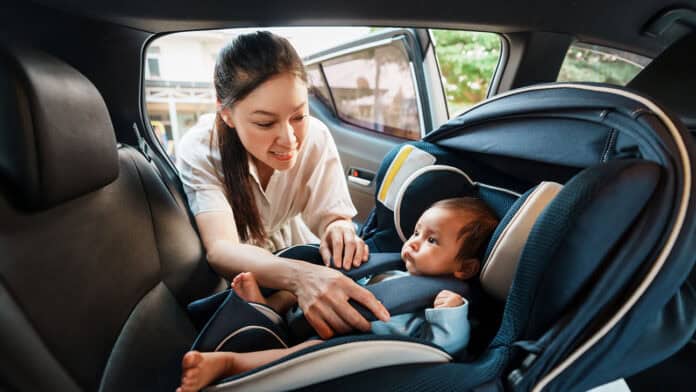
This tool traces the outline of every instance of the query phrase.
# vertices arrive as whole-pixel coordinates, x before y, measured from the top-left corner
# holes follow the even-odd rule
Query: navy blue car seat
[[[693,267],[692,247],[694,202],[691,198],[694,148],[681,124],[655,103],[630,91],[608,86],[585,84],[551,84],[515,91],[484,103],[428,135],[423,142],[409,144],[432,155],[435,150],[444,151],[451,161],[424,159],[399,182],[397,174],[384,176],[381,183],[401,183],[391,199],[389,189],[378,195],[387,209],[377,210],[364,230],[374,250],[396,250],[414,219],[406,216],[397,196],[421,180],[409,178],[423,168],[446,165],[457,169],[433,170],[434,175],[464,175],[477,181],[437,181],[438,187],[427,187],[426,195],[448,188],[455,194],[474,192],[486,199],[483,183],[504,199],[501,223],[487,251],[481,282],[489,296],[504,303],[494,338],[477,356],[452,360],[446,355],[438,356],[431,345],[410,339],[379,336],[352,336],[329,340],[260,368],[225,380],[209,390],[295,389],[314,390],[351,390],[372,387],[376,376],[392,390],[502,390],[503,386],[521,390],[584,390],[629,374],[677,350],[691,335],[683,312],[664,304],[693,304],[694,292],[678,290]],[[526,178],[563,177],[562,186],[544,184],[524,189],[506,177],[488,182],[482,162],[492,162],[487,155],[505,156],[499,168],[522,161],[538,169]],[[671,341],[669,349],[635,344],[645,331],[661,333],[660,342]],[[514,228],[526,228],[525,237],[498,244]],[[524,206],[536,199],[546,199],[546,205],[530,213]],[[666,314],[672,322],[685,326],[679,334],[671,337]],[[409,160],[399,159],[403,146],[390,156],[384,167]],[[494,279],[499,271],[490,260],[495,260],[510,279]],[[534,217],[523,223],[514,215]],[[544,171],[544,165],[558,166],[558,170]],[[523,194],[519,198],[504,189]],[[500,284],[485,284],[491,278]]]
[[[446,289],[458,292],[468,298],[471,310],[481,304],[478,290],[482,287],[499,301],[504,301],[515,269],[515,263],[520,257],[521,246],[529,234],[533,223],[562,187],[557,183],[544,183],[519,198],[514,207],[509,209],[510,217],[506,213],[507,230],[497,230],[490,253],[481,282],[463,282],[435,277],[410,277],[382,282],[368,288],[394,315],[432,306],[433,299],[439,290]],[[192,349],[203,351],[230,351],[241,352],[284,347],[297,343],[288,333],[282,317],[260,304],[246,303],[230,292],[192,304],[194,308],[216,298],[220,305],[204,327]],[[388,351],[399,350],[401,354],[383,358],[383,363],[430,363],[453,360],[450,356],[442,351],[434,356],[432,351],[433,345],[415,339],[386,337],[383,341],[372,341],[374,345]],[[274,382],[283,382],[289,388],[303,379],[297,375],[283,374],[282,379],[272,376],[268,377],[261,368],[246,377],[235,376],[224,380],[209,390],[245,389],[275,390],[280,386]],[[356,279],[366,274],[360,268],[367,267],[367,273],[404,267],[398,253],[373,253],[369,262],[346,273]],[[353,344],[360,346],[365,336],[352,336],[331,341],[343,341],[342,350],[353,350]],[[299,246],[282,256],[306,260],[307,252],[291,252],[297,249],[305,248],[314,249],[313,255],[321,262],[316,248]],[[328,361],[337,360],[330,350],[321,354]],[[374,320],[373,316],[364,309],[359,309],[369,320]],[[335,371],[323,373],[322,377],[335,376]],[[392,284],[385,290],[380,290],[382,284]],[[356,359],[362,357],[358,350],[353,353]],[[429,286],[425,288],[422,280],[429,281]],[[301,341],[310,336],[303,333]],[[464,354],[459,360],[470,355]],[[424,355],[416,354],[422,350]]]
[[[635,78],[630,81],[627,87],[648,96],[666,106],[680,118],[682,122],[690,131],[696,141],[696,79],[693,71],[696,67],[696,57],[692,54],[696,46],[696,34],[692,34],[683,37],[666,49],[640,72]],[[696,339],[692,339],[681,351],[658,365],[626,380],[633,391],[649,391],[658,389],[669,390],[690,390],[692,385],[692,379],[683,376],[688,373],[687,369],[696,368]]]

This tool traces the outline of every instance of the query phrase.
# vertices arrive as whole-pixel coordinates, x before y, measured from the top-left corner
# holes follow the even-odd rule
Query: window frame
[[[448,30],[464,32],[483,33],[495,35],[499,39],[500,50],[497,62],[489,81],[485,96],[482,100],[473,104],[472,107],[494,96],[498,93],[499,87],[503,74],[502,70],[504,69],[508,59],[510,50],[510,43],[507,37],[503,34],[495,32],[479,30],[461,29],[427,28],[428,37],[434,50],[434,56],[441,88],[444,96],[445,111],[447,115],[448,121],[457,117],[469,110],[469,107],[453,114],[450,108],[450,104],[447,98],[446,86],[442,82],[442,70],[439,58],[437,54],[437,50],[438,46],[434,37],[433,30]]]

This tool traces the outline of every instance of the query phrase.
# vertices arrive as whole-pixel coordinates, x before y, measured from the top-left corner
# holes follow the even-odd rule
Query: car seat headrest
[[[633,79],[627,86],[651,97],[672,110],[680,117],[683,123],[692,129],[696,128],[696,107],[693,103],[696,99],[696,79],[693,74],[696,67],[696,58],[693,54],[693,49],[696,45],[696,34],[691,34],[681,39],[666,49]]]
[[[562,185],[552,182],[543,182],[520,197],[510,208],[499,224],[493,234],[486,253],[480,275],[482,286],[487,293],[500,300],[505,300],[510,289],[520,257],[533,226],[540,214],[562,189]]]
[[[443,165],[429,165],[415,171],[404,181],[396,195],[394,211],[394,222],[397,233],[402,241],[406,241],[412,234],[418,219],[426,209],[439,200],[450,198],[476,195],[476,186],[466,173],[455,167]]]
[[[114,132],[107,108],[98,90],[88,79],[72,67],[49,55],[25,47],[0,47],[0,185],[7,198],[20,209],[27,210],[39,210],[48,208],[98,189],[111,182],[118,176],[118,156]]]
[[[428,165],[414,171],[404,180],[394,199],[394,226],[401,241],[406,241],[413,231],[417,220],[427,208],[437,201],[448,198],[467,196],[478,196],[502,219],[493,235],[486,252],[480,278],[483,286],[487,293],[500,300],[505,300],[515,273],[515,269],[532,227],[540,213],[562,188],[560,184],[549,182],[543,182],[523,195],[518,197],[511,192],[474,182],[466,173],[455,167],[444,165]]]

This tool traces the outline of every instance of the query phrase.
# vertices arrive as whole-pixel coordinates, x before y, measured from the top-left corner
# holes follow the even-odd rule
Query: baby
[[[466,197],[442,200],[434,204],[421,215],[410,238],[402,245],[401,256],[408,272],[392,271],[373,277],[367,284],[409,274],[418,275],[449,275],[464,280],[474,277],[480,270],[479,254],[498,222],[491,210],[479,199]],[[372,332],[378,334],[397,334],[427,339],[453,354],[461,350],[467,345],[469,337],[468,304],[466,300],[454,292],[443,290],[434,299],[433,307],[420,312],[393,316],[388,322],[376,321],[371,324]],[[310,340],[286,349],[276,349],[245,353],[223,352],[202,353],[190,350],[184,357],[182,363],[182,380],[177,392],[197,391],[215,380],[250,370],[276,360],[297,351],[322,342],[320,340]],[[232,284],[236,294],[247,301],[261,303],[274,307],[273,303],[268,303],[261,293],[258,284],[251,273],[241,273],[236,276]],[[282,304],[279,313],[287,309],[287,304]]]

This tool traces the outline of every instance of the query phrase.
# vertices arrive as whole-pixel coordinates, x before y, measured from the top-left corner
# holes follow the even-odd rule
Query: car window
[[[481,101],[487,97],[489,87],[500,59],[501,47],[501,39],[499,35],[494,33],[450,30],[431,30],[432,36],[435,42],[435,51],[438,62],[447,101],[450,119],[469,107]]]
[[[570,46],[560,70],[557,81],[599,82],[623,86],[629,82],[646,66],[650,63],[651,59],[640,55],[612,48],[596,45],[592,45],[580,42],[576,42]]]
[[[407,139],[417,140],[422,137],[422,115],[420,111],[412,66],[403,39],[388,39],[385,43],[379,42],[372,46],[311,63],[309,69],[312,94],[331,108],[340,119],[347,123],[369,130]]]
[[[145,108],[153,131],[173,161],[176,155],[176,144],[185,133],[194,126],[211,126],[214,120],[216,105],[216,100],[212,79],[216,56],[220,49],[237,35],[250,32],[257,29],[228,29],[222,30],[185,32],[166,35],[153,40],[146,50],[144,64],[144,94]],[[368,27],[322,27],[322,28],[271,28],[265,29],[288,38],[297,50],[299,55],[303,57],[340,44],[366,36],[372,30]],[[315,78],[311,71],[308,77]],[[316,32],[321,29],[321,35]]]
[[[309,83],[309,94],[314,97],[322,103],[325,107],[329,108],[333,111],[334,106],[332,97],[319,64],[313,64],[306,67]]]
[[[399,36],[361,46],[355,50],[348,49],[317,59],[317,53],[332,53],[331,49],[385,30],[381,28],[361,27],[266,28],[289,39],[301,57],[308,59],[307,69],[311,95],[338,119],[362,129],[405,139],[416,140],[422,138],[425,128],[419,93],[415,77],[414,65],[406,47],[405,38]],[[217,54],[222,47],[236,36],[257,29],[228,29],[175,33],[156,38],[147,47],[143,64],[145,107],[152,129],[171,158],[175,160],[177,143],[188,130],[196,126],[211,126],[216,108],[212,75]],[[500,56],[501,39],[497,34],[447,30],[432,30],[438,63],[451,117],[484,98]]]

